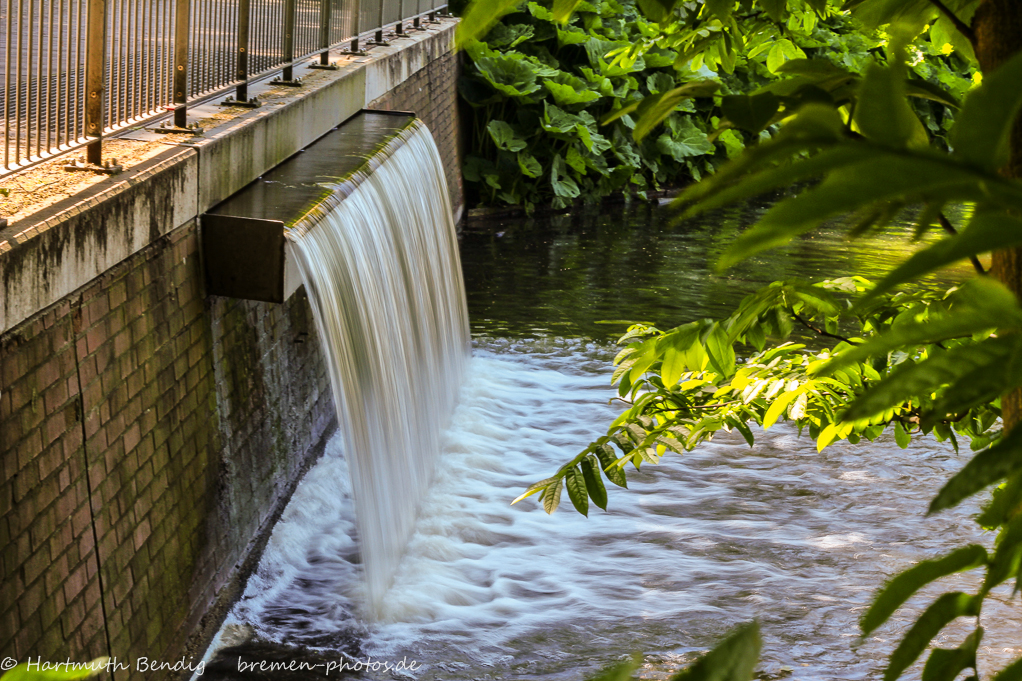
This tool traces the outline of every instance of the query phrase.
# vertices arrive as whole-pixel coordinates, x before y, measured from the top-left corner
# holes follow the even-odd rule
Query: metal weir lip
[[[417,127],[414,114],[407,112],[363,110],[211,209],[201,217],[202,245],[208,294],[271,302],[283,302],[297,286],[297,274],[287,260],[286,239],[296,238],[319,222],[396,150]]]

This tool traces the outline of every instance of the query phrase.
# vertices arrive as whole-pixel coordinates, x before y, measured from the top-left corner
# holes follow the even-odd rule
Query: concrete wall
[[[87,659],[106,653],[132,665],[115,679],[165,677],[137,672],[140,657],[172,661],[200,643],[218,624],[209,609],[238,591],[241,564],[250,559],[333,421],[333,406],[315,327],[303,290],[282,306],[206,296],[199,260],[201,226],[196,216],[365,105],[419,112],[433,131],[446,163],[455,205],[461,205],[455,114],[456,59],[449,51],[451,23],[396,41],[274,105],[234,118],[202,139],[171,146],[125,176],[100,183],[91,196],[17,226],[17,236],[0,241],[0,643],[0,658]]]

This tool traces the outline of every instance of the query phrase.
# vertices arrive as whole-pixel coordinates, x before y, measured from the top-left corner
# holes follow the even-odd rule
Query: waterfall
[[[430,131],[417,120],[391,141],[374,159],[347,197],[326,203],[313,227],[295,227],[286,234],[307,290],[327,357],[334,400],[350,466],[360,534],[369,615],[377,612],[414,526],[417,506],[428,488],[440,450],[440,436],[454,408],[469,352],[468,318],[454,223],[442,164]]]

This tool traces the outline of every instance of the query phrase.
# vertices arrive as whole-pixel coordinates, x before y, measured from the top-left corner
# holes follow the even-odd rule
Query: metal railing
[[[235,92],[225,105],[259,106],[248,94],[249,83],[281,71],[273,83],[300,86],[292,71],[302,61],[318,55],[316,67],[329,68],[328,51],[350,41],[349,51],[358,52],[361,37],[371,34],[374,43],[382,43],[384,30],[392,25],[398,34],[419,26],[425,16],[429,22],[447,6],[447,0],[0,0],[0,107],[6,117],[0,163],[0,178],[60,154],[86,146],[87,163],[72,163],[67,168],[116,173],[119,168],[103,161],[103,135],[173,112],[173,125],[154,129],[163,132],[197,132],[187,121],[187,105],[234,87]]]

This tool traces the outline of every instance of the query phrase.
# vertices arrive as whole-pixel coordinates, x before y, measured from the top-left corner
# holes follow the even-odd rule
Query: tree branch
[[[967,38],[974,47],[976,45],[977,39],[975,34],[970,26],[966,24],[960,19],[940,0],[929,0],[930,3],[940,10],[963,36]]]
[[[944,231],[953,236],[957,235],[958,232],[946,216],[941,212],[939,215],[939,221]],[[969,256],[970,261],[978,274],[983,275],[987,274],[979,260],[975,255]]]
[[[852,340],[848,338],[839,335],[833,334],[812,325],[806,320],[792,310],[789,310],[790,313],[801,325],[819,335],[832,338],[841,341],[848,343],[851,345],[854,344]]]

